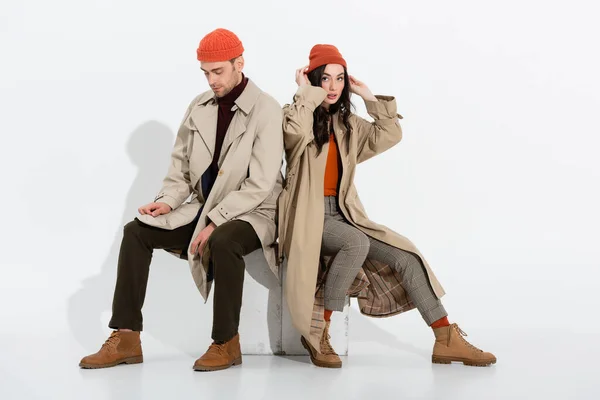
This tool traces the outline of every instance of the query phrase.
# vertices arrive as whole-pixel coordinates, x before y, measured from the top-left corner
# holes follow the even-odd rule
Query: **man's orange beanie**
[[[309,57],[309,66],[307,72],[308,73],[323,65],[330,64],[339,64],[347,68],[346,62],[339,51],[336,47],[332,45],[322,44],[316,44],[311,50]]]
[[[244,51],[244,48],[239,38],[232,32],[225,29],[219,28],[206,35],[200,42],[197,52],[197,59],[202,62],[215,62],[228,61],[242,55]]]

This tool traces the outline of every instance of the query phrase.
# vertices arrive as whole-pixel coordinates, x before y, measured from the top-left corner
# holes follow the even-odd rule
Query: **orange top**
[[[335,137],[331,132],[329,140],[329,146],[326,165],[324,183],[324,196],[337,196],[337,192],[339,177],[339,166],[338,164],[339,154]]]

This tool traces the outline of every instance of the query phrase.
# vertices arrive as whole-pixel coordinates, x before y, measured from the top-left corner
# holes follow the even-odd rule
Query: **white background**
[[[327,395],[420,398],[595,398],[600,392],[592,382],[600,353],[597,285],[599,261],[600,187],[599,135],[600,71],[598,7],[593,1],[355,1],[148,1],[3,0],[0,6],[0,157],[2,226],[0,232],[0,392],[1,398],[117,398],[117,390],[129,398],[161,398],[179,390],[221,398]],[[350,73],[367,83],[374,93],[396,95],[405,135],[400,145],[359,167],[355,182],[371,218],[411,238],[424,253],[448,293],[444,300],[452,321],[458,322],[476,345],[497,353],[499,364],[489,369],[429,365],[433,337],[416,312],[385,320],[367,319],[350,310],[350,353],[345,368],[334,373],[282,357],[250,358],[243,367],[212,375],[191,374],[190,365],[209,343],[211,305],[202,305],[185,263],[156,251],[145,308],[146,330],[145,364],[102,371],[78,371],[77,361],[98,348],[106,334],[122,226],[159,190],[177,127],[191,98],[208,88],[194,53],[201,37],[218,26],[235,31],[246,46],[246,74],[282,104],[289,102],[295,90],[294,70],[306,64],[310,48],[317,43],[334,43],[347,59]],[[365,114],[361,99],[354,98],[358,114]]]

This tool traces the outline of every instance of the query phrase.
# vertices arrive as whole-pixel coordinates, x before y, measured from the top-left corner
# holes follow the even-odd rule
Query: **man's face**
[[[229,61],[219,62],[201,62],[201,68],[204,73],[211,88],[217,97],[223,97],[226,95],[241,82],[242,78],[243,61],[243,57],[238,57],[233,62]]]

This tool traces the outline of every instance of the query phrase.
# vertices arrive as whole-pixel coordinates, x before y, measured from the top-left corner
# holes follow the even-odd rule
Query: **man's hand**
[[[139,208],[138,211],[141,215],[150,215],[154,217],[165,214],[169,213],[172,209],[168,204],[161,202],[155,202],[148,204]]]
[[[204,228],[198,235],[197,237],[192,243],[190,247],[190,252],[193,254],[197,254],[201,255],[207,243],[210,236],[217,226],[212,222]]]

